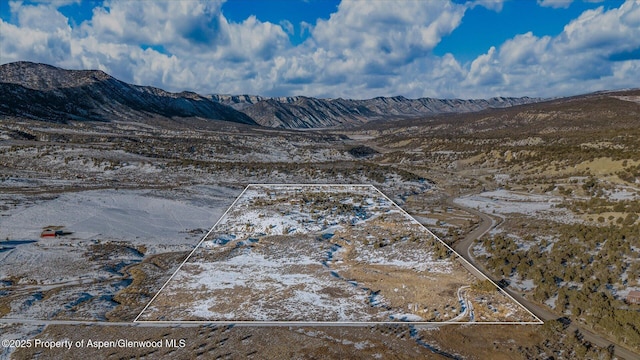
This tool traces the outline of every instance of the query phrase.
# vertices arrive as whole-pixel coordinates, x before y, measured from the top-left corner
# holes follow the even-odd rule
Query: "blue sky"
[[[640,87],[640,0],[622,0],[468,0],[401,0],[344,1],[336,0],[264,0],[100,1],[58,0],[53,2],[29,1],[0,1],[0,63],[24,60],[46,63],[70,69],[100,69],[126,82],[160,87],[172,91],[188,90],[203,93],[257,94],[270,96],[301,95],[325,97],[366,98],[381,96],[483,98],[494,96],[564,96],[600,90]]]

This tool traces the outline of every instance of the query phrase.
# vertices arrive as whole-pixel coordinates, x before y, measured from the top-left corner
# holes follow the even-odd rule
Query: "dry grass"
[[[117,348],[105,349],[85,348],[81,350],[52,349],[44,352],[40,349],[30,348],[18,349],[11,357],[17,359],[60,359],[115,358],[124,359],[145,357],[150,358],[218,359],[235,358],[262,359],[334,359],[338,358],[361,359],[370,359],[376,356],[394,359],[445,359],[416,344],[409,336],[408,327],[370,327],[354,328],[326,327],[322,328],[300,327],[209,327],[170,328],[89,326],[75,327],[58,325],[49,327],[37,338],[52,340],[68,339],[72,341],[87,340],[113,341],[119,339],[142,341],[147,340],[156,340],[184,339],[186,346],[182,348]]]

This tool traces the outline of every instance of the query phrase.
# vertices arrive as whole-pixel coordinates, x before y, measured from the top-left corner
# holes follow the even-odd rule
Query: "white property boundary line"
[[[230,325],[297,326],[368,326],[398,324],[423,326],[452,324],[465,325],[473,324],[478,325],[520,325],[545,324],[539,318],[507,293],[472,264],[461,256],[453,249],[381,191],[373,185],[369,184],[293,184],[253,183],[248,184],[207,233],[203,237],[195,247],[132,322],[136,323],[175,324]],[[139,320],[142,315],[195,252],[209,235],[235,205],[250,187],[270,187],[288,187],[366,187],[374,189],[398,209],[413,222],[418,225],[441,243],[454,254],[487,280],[491,282],[498,290],[530,314],[537,322],[514,322],[510,321],[500,322],[461,322],[443,321],[439,322],[399,321],[364,321],[360,322],[354,321],[214,321],[186,320],[165,321],[161,320]]]
[[[403,209],[391,199],[374,186],[370,185],[384,197],[391,202],[416,224],[423,228],[425,230],[432,236],[439,241],[457,256],[461,260],[472,268],[480,274],[487,280],[491,282],[497,289],[521,307],[537,320],[537,322],[517,322],[523,324],[544,324],[544,322],[523,305],[501,288],[476,267],[459,254],[451,247],[442,240],[431,231]]]
[[[247,185],[241,193],[227,209],[211,228],[203,237],[176,270],[147,304],[134,320],[134,322],[138,322],[138,320],[142,314],[150,305],[173,278],[195,252],[199,247],[202,243],[213,230],[222,220],[230,210],[238,201],[246,191],[249,187]]]

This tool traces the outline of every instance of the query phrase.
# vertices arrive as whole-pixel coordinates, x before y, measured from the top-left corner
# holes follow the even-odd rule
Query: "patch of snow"
[[[516,288],[522,291],[529,291],[535,288],[535,285],[533,279],[518,280],[518,275],[516,274],[511,278],[512,280],[510,284],[511,287]]]
[[[482,212],[490,214],[501,215],[517,213],[532,216],[548,218],[567,223],[582,221],[573,215],[569,210],[555,207],[562,202],[562,198],[557,196],[521,193],[501,189],[493,191],[489,191],[478,194],[461,197],[454,200],[455,203],[468,207],[477,209]]]
[[[627,295],[632,291],[640,291],[640,286],[635,286],[637,287],[626,287],[623,289],[617,291],[617,296],[622,299],[626,298]]]
[[[640,195],[636,192],[628,189],[617,189],[613,191],[607,190],[606,189],[605,193],[609,198],[610,200],[617,201],[622,201],[626,200],[633,201],[640,199]]]
[[[558,295],[554,295],[554,296],[546,300],[545,303],[548,306],[552,309],[554,309],[556,308],[556,304],[558,297]]]
[[[354,343],[354,347],[359,350],[361,350],[369,347],[373,347],[374,345],[370,342],[367,340],[365,341],[363,341]]]
[[[492,256],[480,242],[476,242],[473,247],[472,252],[473,255],[477,257],[482,256],[490,257]]]
[[[410,253],[404,253],[398,256],[392,251],[389,251],[382,248],[384,250],[376,249],[370,249],[368,252],[360,251],[355,259],[357,261],[375,265],[395,266],[401,268],[432,272],[447,273],[451,272],[451,264],[450,260],[434,260],[432,253],[427,251],[418,251]]]
[[[194,244],[194,237],[185,236],[185,232],[195,229],[208,229],[220,216],[224,202],[215,206],[193,203],[187,199],[169,199],[152,191],[136,190],[98,190],[61,194],[57,198],[41,202],[15,211],[9,210],[0,219],[0,238],[21,239],[38,239],[41,232],[46,226],[64,226],[66,230],[74,233],[66,238],[87,240],[92,239],[120,239],[138,243],[150,244],[159,243],[185,243]]]
[[[396,314],[390,315],[390,318],[396,321],[411,321],[416,322],[423,321],[425,320],[421,317],[415,314],[410,314],[412,313],[404,314],[398,313]]]

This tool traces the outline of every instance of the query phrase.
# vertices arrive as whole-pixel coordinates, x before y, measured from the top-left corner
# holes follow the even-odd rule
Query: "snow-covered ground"
[[[167,291],[197,291],[214,295],[197,302],[193,308],[188,310],[195,318],[222,320],[236,320],[244,318],[260,321],[275,320],[320,321],[326,320],[329,314],[335,314],[334,321],[358,321],[375,320],[369,313],[370,308],[366,301],[367,293],[337,279],[322,269],[318,262],[304,256],[298,256],[291,258],[269,258],[248,250],[243,256],[239,256],[215,263],[198,263],[196,271],[201,271],[203,275],[192,281],[193,271],[180,271],[173,280],[177,284],[186,284],[186,287],[172,287]],[[233,299],[228,293],[234,291],[248,290],[263,294],[248,301],[241,299],[231,307],[232,311],[221,312],[216,310]],[[337,297],[323,290],[330,288],[350,295],[344,298]],[[304,271],[300,271],[300,266],[306,266]],[[280,296],[289,291],[289,296]]]
[[[117,305],[112,299],[115,294],[130,284],[122,270],[126,266],[142,261],[144,256],[167,251],[185,251],[193,248],[241,190],[214,186],[191,186],[169,190],[99,190],[32,195],[0,194],[0,291],[11,310],[7,316],[16,318],[49,319],[58,316],[88,320],[100,320]],[[69,235],[52,238],[40,238],[41,231],[48,227],[62,227]]]
[[[455,284],[438,283],[440,293],[451,287],[454,292],[460,287],[459,281],[469,275],[452,257],[437,258],[437,241],[376,189],[369,186],[292,186],[250,185],[208,236],[142,313],[139,320],[206,321],[424,321],[421,310],[427,305],[412,302],[393,309],[389,298],[405,298],[394,294],[405,287],[405,282],[382,287],[389,293],[382,292],[371,273],[390,274],[401,271],[404,279],[428,277],[433,284],[439,275],[458,279]],[[454,307],[442,313],[445,320],[464,318]],[[428,303],[428,308],[448,307],[443,304]],[[461,299],[452,299],[457,304]]]
[[[356,224],[376,217],[382,208],[387,213],[400,211],[392,206],[391,202],[379,195],[373,187],[353,185],[337,186],[312,186],[308,188],[328,196],[334,196],[342,204],[359,206],[370,215],[367,219],[353,214],[337,214],[324,211],[310,211],[302,210],[302,204],[298,201],[290,203],[282,199],[296,199],[302,196],[303,191],[300,187],[281,185],[252,185],[246,189],[242,196],[236,202],[234,207],[218,225],[216,229],[217,232],[233,234],[234,238],[241,239],[266,235],[306,234],[339,230],[345,224]],[[275,193],[282,202],[271,207],[255,206],[262,202],[276,200]],[[354,203],[349,194],[358,194],[358,203]],[[207,246],[215,245],[215,241],[207,241],[202,245]],[[370,195],[376,196],[375,201]]]
[[[616,296],[620,299],[625,299],[628,294],[632,291],[640,291],[640,286],[635,286],[637,287],[626,287],[620,290],[618,290],[613,294]]]
[[[259,321],[265,320],[350,321],[383,321],[386,316],[374,317],[367,301],[369,293],[342,279],[328,268],[327,262],[340,263],[340,248],[336,247],[328,256],[326,246],[313,245],[314,238],[308,239],[309,234],[330,239],[334,233],[353,225],[361,225],[383,212],[400,212],[371,186],[313,186],[307,187],[277,186],[257,186],[249,186],[212,232],[195,256],[205,251],[222,252],[230,248],[235,249],[234,255],[212,263],[194,260],[188,262],[182,270],[177,273],[161,295],[180,296],[181,292],[199,291],[208,294],[206,298],[196,302],[186,310],[189,316],[202,319],[223,320],[249,319]],[[338,213],[326,208],[310,209],[309,205],[303,203],[303,191],[309,191],[315,196],[331,197],[335,203],[359,207],[363,209],[354,213]],[[234,311],[219,311],[229,299],[229,293],[218,293],[225,289],[240,292],[275,294],[275,299],[265,299],[261,296],[253,302],[244,298],[234,305]],[[288,245],[282,243],[267,245],[268,249],[263,252],[253,248],[253,244],[269,240],[269,235],[289,236],[295,243]],[[422,266],[400,261],[395,266]],[[147,311],[152,313],[159,311],[152,305]],[[426,255],[430,260],[431,256],[427,251]]]
[[[186,233],[190,230],[201,229],[209,229],[221,215],[224,209],[239,192],[231,189],[214,187],[192,187],[176,192],[153,190],[97,190],[61,194],[52,199],[31,204],[26,207],[16,207],[3,212],[0,218],[0,239],[32,239],[39,240],[39,244],[46,244],[48,240],[40,240],[39,236],[43,229],[49,226],[63,226],[65,230],[74,233],[64,238],[76,240],[123,240],[136,244],[144,244],[153,249],[154,245],[195,245],[194,239]],[[13,252],[0,253],[4,263],[8,261],[7,257]]]
[[[43,330],[44,326],[27,324],[0,324],[0,338],[3,340],[20,340],[38,335]],[[12,352],[16,350],[16,347],[2,346],[0,349],[0,359],[9,359]]]
[[[569,210],[555,207],[563,201],[561,197],[545,195],[521,193],[501,189],[499,190],[485,192],[478,194],[461,197],[454,200],[455,203],[471,208],[473,208],[488,214],[504,215],[511,214],[520,214],[544,218],[566,223],[570,223],[581,221],[578,217],[574,216]]]
[[[535,288],[534,280],[530,279],[523,279],[525,280],[520,279],[519,275],[517,273],[511,277],[511,281],[509,285],[510,286],[519,290],[524,291],[529,291]]]
[[[640,199],[640,195],[637,189],[630,187],[623,187],[613,190],[606,190],[605,193],[609,198],[610,200],[617,201],[621,201],[625,200],[634,201]]]
[[[356,261],[374,265],[394,266],[399,268],[412,269],[419,271],[427,271],[433,273],[450,273],[452,270],[452,265],[450,260],[436,260],[431,249],[420,249],[423,251],[408,251],[408,249],[396,251],[397,244],[393,244],[382,248],[365,249],[362,247],[358,247],[358,254],[355,258]]]

